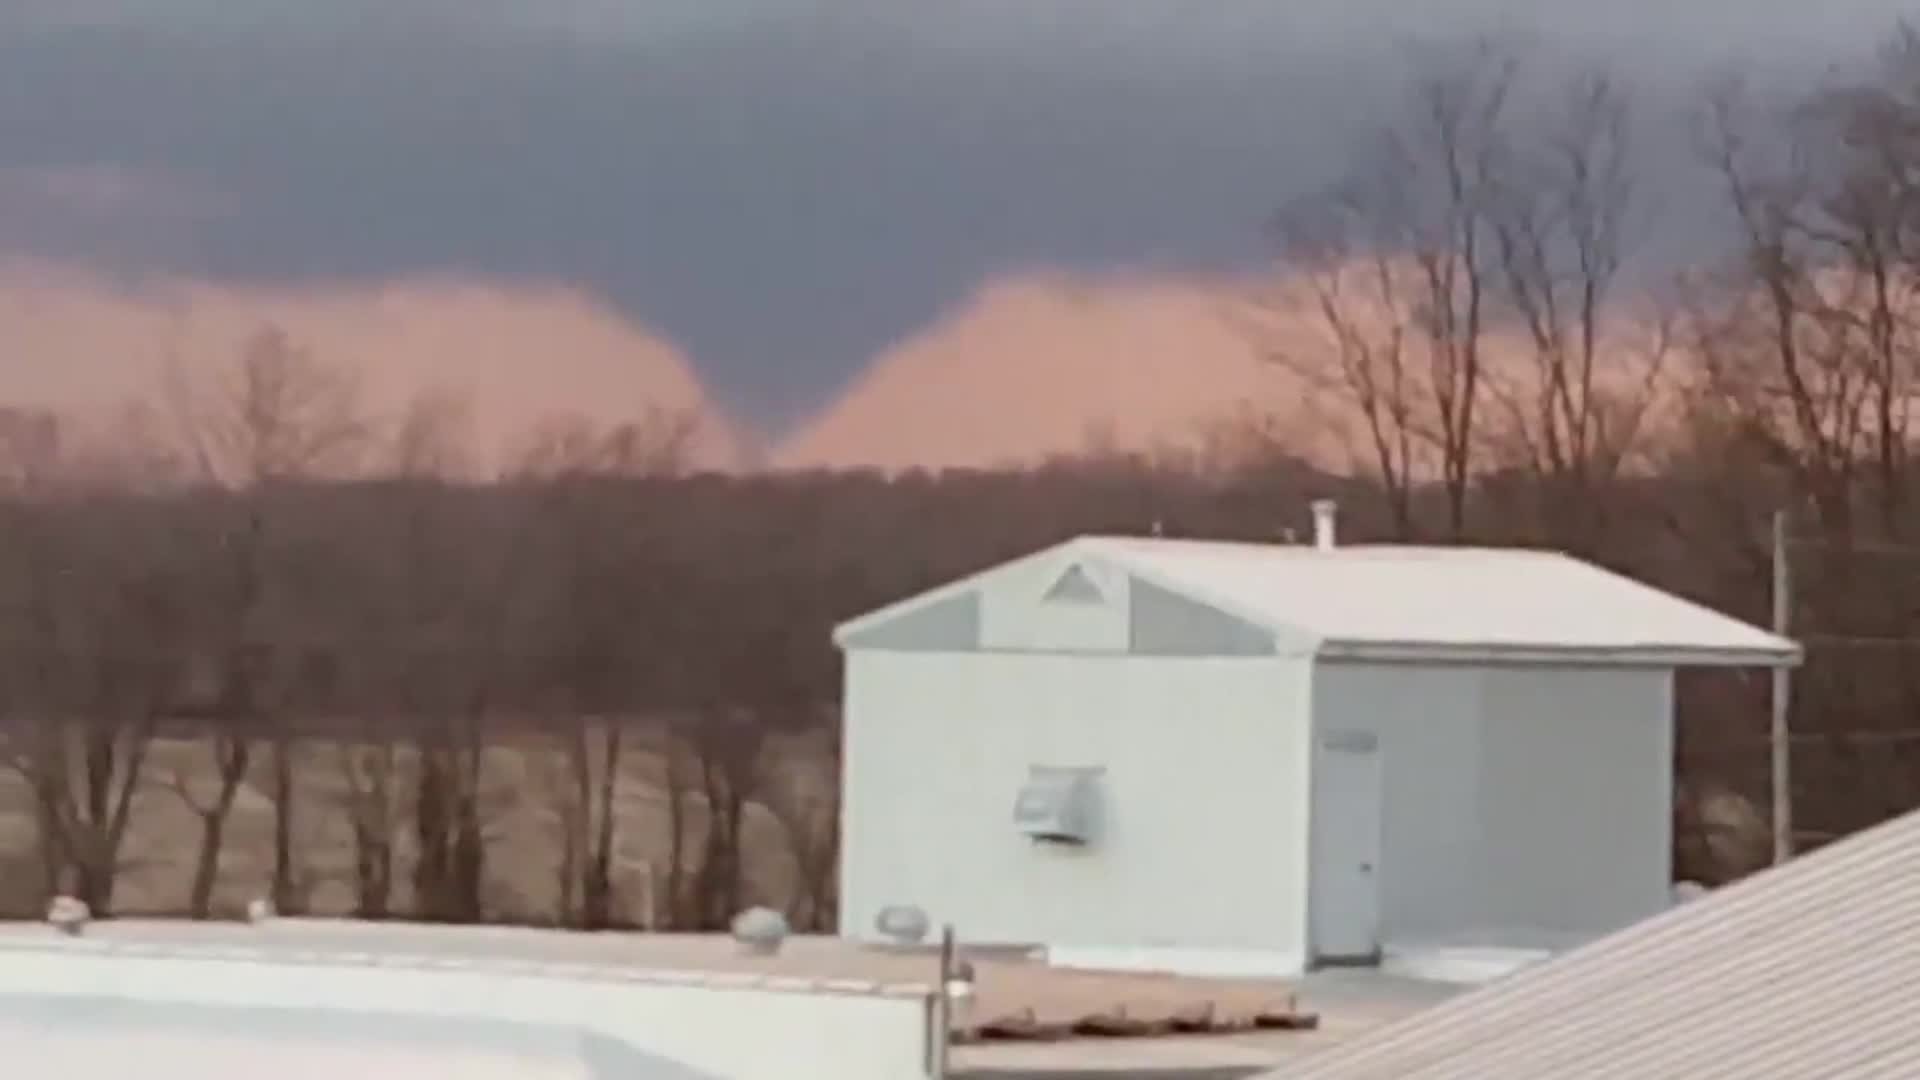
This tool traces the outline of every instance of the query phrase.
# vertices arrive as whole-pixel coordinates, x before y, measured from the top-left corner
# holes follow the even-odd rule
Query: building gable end
[[[903,651],[975,651],[981,646],[981,598],[978,591],[970,589],[848,633],[840,643],[845,648]]]
[[[1130,652],[1137,655],[1182,656],[1249,656],[1272,655],[1279,649],[1274,632],[1214,607],[1136,576],[1131,579]]]

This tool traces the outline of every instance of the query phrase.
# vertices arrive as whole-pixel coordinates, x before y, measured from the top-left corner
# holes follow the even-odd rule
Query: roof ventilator
[[[1046,602],[1086,605],[1098,605],[1105,602],[1104,593],[1084,566],[1075,563],[1057,578],[1044,597]]]
[[[1330,499],[1319,499],[1310,504],[1314,520],[1314,544],[1316,549],[1322,551],[1334,550],[1337,542],[1336,529],[1337,503]]]

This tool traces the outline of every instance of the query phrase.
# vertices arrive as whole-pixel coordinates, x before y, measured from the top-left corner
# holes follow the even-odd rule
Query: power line
[[[1804,732],[1794,736],[1794,743],[1827,747],[1837,745],[1881,745],[1920,742],[1920,730],[1904,729],[1859,729],[1824,732]]]
[[[1785,542],[1789,547],[1833,550],[1868,555],[1920,558],[1920,544],[1908,544],[1884,541],[1843,541],[1806,537],[1788,537]]]
[[[1864,745],[1892,745],[1920,742],[1920,728],[1846,728],[1840,729],[1793,732],[1789,740],[1797,751]],[[1766,748],[1772,743],[1769,736],[1748,736],[1728,737],[1722,733],[1707,746],[1691,746],[1685,752],[1685,756],[1702,757],[1724,756],[1735,752],[1743,754]]]
[[[1804,645],[1844,648],[1874,648],[1892,650],[1911,648],[1920,648],[1920,638],[1889,636],[1822,634],[1799,634],[1794,639]]]

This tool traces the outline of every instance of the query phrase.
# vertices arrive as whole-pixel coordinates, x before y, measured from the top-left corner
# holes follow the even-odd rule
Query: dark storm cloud
[[[783,0],[469,2],[20,0],[1,5],[0,176],[108,175],[166,190],[176,209],[138,237],[137,255],[207,274],[253,279],[374,276],[433,269],[586,283],[686,346],[724,398],[751,417],[781,421],[820,401],[877,349],[958,299],[981,277],[1018,265],[1226,265],[1258,255],[1258,222],[1281,197],[1328,177],[1341,153],[1376,122],[1397,78],[1394,34],[1522,9],[1535,25],[1597,47],[1669,55],[1675,70],[1724,49],[1776,52],[1783,32],[1824,48],[1887,25],[1888,0],[1857,3],[1848,29],[1810,5],[1692,4],[1455,1],[1429,4],[1425,24],[1395,14],[1415,5],[1366,2],[1121,0],[921,5]],[[72,246],[87,256],[113,258],[96,216]],[[29,236],[35,248],[59,247],[63,219],[53,216]],[[220,213],[180,214],[187,192],[218,200]]]

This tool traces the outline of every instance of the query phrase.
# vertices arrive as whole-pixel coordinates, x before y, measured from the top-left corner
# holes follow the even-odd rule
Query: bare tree
[[[1659,401],[1671,339],[1666,317],[1627,308],[1618,292],[1641,215],[1634,184],[1630,102],[1610,73],[1593,70],[1568,79],[1536,136],[1515,140],[1493,195],[1492,231],[1499,255],[1498,305],[1518,333],[1517,358],[1502,354],[1487,369],[1488,401],[1504,412],[1506,443],[1537,489],[1532,515],[1543,534],[1560,546],[1591,552],[1607,514],[1606,489],[1632,461]]]
[[[347,369],[321,361],[278,328],[267,325],[246,340],[236,364],[217,371],[211,387],[197,385],[190,371],[177,364],[170,367],[168,388],[186,442],[206,480],[227,489],[252,490],[278,482],[350,475],[362,461],[370,434],[357,383]]]
[[[805,488],[783,490],[775,484],[747,482],[736,492],[742,499],[728,516],[688,522],[688,539],[700,544],[701,557],[675,579],[699,599],[673,605],[678,620],[671,633],[692,655],[680,665],[685,683],[675,731],[688,756],[707,817],[686,903],[698,926],[724,927],[746,898],[745,826],[749,807],[760,802],[769,780],[771,752],[783,736],[817,726],[836,670],[828,638],[812,628],[828,625],[835,602],[827,587],[835,580],[821,569],[835,564],[829,540],[788,515]],[[1135,497],[1136,481],[1127,477],[1115,486],[1121,498]],[[781,544],[770,550],[759,537],[781,535]]]
[[[557,549],[547,554],[554,576],[547,596],[557,607],[542,638],[554,647],[548,678],[563,709],[567,782],[560,800],[563,917],[580,926],[606,927],[615,919],[614,875],[618,840],[617,811],[624,755],[629,748],[631,719],[650,698],[644,682],[655,669],[649,659],[658,649],[655,576],[661,571],[647,560],[649,523],[637,498],[639,484],[678,472],[694,426],[690,418],[655,412],[603,431],[580,422],[549,427],[529,451],[522,474],[539,486],[540,515]]]
[[[1409,88],[1408,110],[1330,191],[1282,212],[1282,252],[1306,284],[1306,310],[1330,331],[1332,362],[1319,381],[1343,390],[1360,414],[1401,534],[1412,533],[1411,488],[1429,461],[1445,492],[1446,534],[1457,539],[1464,534],[1485,390],[1486,352],[1499,265],[1493,214],[1503,170],[1509,166],[1509,105],[1520,64],[1510,48],[1484,40],[1463,55],[1426,57]]]
[[[384,919],[391,914],[396,873],[396,842],[401,826],[400,750],[395,740],[376,723],[367,725],[362,737],[346,740],[334,748],[336,764],[346,788],[346,809],[354,847],[354,914],[362,919]]]
[[[663,778],[667,808],[668,848],[664,884],[666,920],[674,928],[696,927],[699,923],[689,885],[688,871],[693,862],[689,857],[694,835],[691,809],[697,787],[695,779],[699,763],[679,736],[677,724],[659,724],[654,750],[663,762]]]
[[[1877,527],[1894,535],[1903,530],[1904,471],[1916,377],[1915,302],[1920,276],[1920,181],[1915,175],[1920,148],[1913,133],[1920,114],[1920,43],[1904,32],[1887,49],[1881,71],[1869,78],[1846,79],[1787,106],[1770,107],[1737,82],[1721,86],[1710,98],[1702,142],[1741,232],[1739,256],[1711,292],[1697,289],[1695,345],[1705,361],[1705,386],[1717,408],[1744,418],[1755,434],[1774,446],[1779,466],[1791,469],[1836,541],[1852,537],[1860,526],[1850,492],[1858,480],[1872,480]]]
[[[1869,434],[1879,528],[1890,537],[1904,535],[1908,490],[1904,475],[1911,442],[1910,420],[1916,380],[1916,302],[1920,288],[1920,33],[1904,27],[1885,48],[1878,78],[1821,94],[1805,108],[1813,125],[1827,137],[1818,144],[1818,157],[1832,172],[1823,184],[1809,234],[1828,247],[1851,287],[1827,317],[1840,323],[1861,366],[1869,397]]]
[[[1868,387],[1825,314],[1835,307],[1824,259],[1812,245],[1804,223],[1814,200],[1813,180],[1792,143],[1773,155],[1764,155],[1765,135],[1756,136],[1750,106],[1737,86],[1719,90],[1711,101],[1706,145],[1741,231],[1741,250],[1728,285],[1703,303],[1696,293],[1690,343],[1701,360],[1703,403],[1730,415],[1771,447],[1778,465],[1791,469],[1821,509],[1823,521],[1843,534],[1852,532],[1851,490],[1863,437],[1860,426]]]
[[[1308,381],[1314,391],[1332,396],[1340,407],[1354,410],[1364,431],[1367,453],[1362,460],[1380,481],[1392,520],[1394,535],[1406,541],[1417,534],[1413,497],[1430,465],[1431,454],[1414,348],[1410,340],[1411,285],[1395,251],[1360,244],[1344,222],[1320,219],[1327,210],[1318,207],[1296,211],[1300,219],[1283,221],[1293,286],[1301,299],[1286,298],[1280,311],[1290,319],[1304,305],[1309,320],[1318,319],[1329,339],[1325,350],[1275,345],[1272,355]],[[1338,206],[1359,210],[1343,197]],[[1271,335],[1284,342],[1285,329]]]
[[[227,824],[252,762],[253,742],[259,727],[259,711],[266,694],[268,647],[231,631],[223,635],[226,652],[219,660],[218,682],[202,700],[186,700],[176,704],[171,715],[182,719],[185,712],[197,713],[207,721],[213,784],[210,793],[194,783],[196,770],[176,766],[171,779],[171,789],[199,821],[200,838],[189,895],[189,916],[203,920],[211,915]],[[242,591],[259,587],[248,556],[240,557],[240,579],[233,584]],[[222,610],[252,610],[258,600],[243,596]],[[196,690],[189,682],[189,696]]]
[[[111,914],[126,840],[156,729],[178,692],[184,670],[182,652],[171,645],[188,636],[182,588],[163,551],[124,542],[140,530],[127,507],[46,498],[13,507],[14,564],[21,617],[9,643],[11,716],[3,743],[6,764],[26,781],[34,797],[48,887],[68,890],[101,914]]]
[[[787,905],[789,921],[797,928],[819,932],[832,931],[837,913],[837,875],[839,836],[839,810],[840,759],[837,715],[823,718],[818,725],[827,752],[822,757],[800,756],[795,760],[776,763],[763,783],[759,798],[785,832],[795,862],[796,888]]]
[[[434,921],[471,922],[481,918],[487,853],[482,785],[490,728],[512,685],[510,620],[524,571],[521,534],[528,527],[510,503],[477,507],[444,482],[422,481],[392,487],[385,540],[393,580],[385,638],[393,683],[383,688],[384,708],[414,744],[412,820],[417,855],[412,874],[417,913]]]
[[[579,901],[576,924],[588,928],[604,928],[613,924],[615,913],[614,867],[616,852],[617,799],[623,747],[623,723],[618,719],[602,719],[596,724],[583,721],[573,725],[573,738],[567,749],[574,788],[571,805],[575,810],[569,821],[568,849],[577,852],[575,884]]]
[[[1489,199],[1497,197],[1497,177],[1508,152],[1504,132],[1510,95],[1518,70],[1518,60],[1491,43],[1483,43],[1462,67],[1438,70],[1417,85],[1421,121],[1404,140],[1394,140],[1389,167],[1410,170],[1430,187],[1425,194],[1415,188],[1418,209],[1403,226],[1423,290],[1416,307],[1414,324],[1423,336],[1450,535],[1458,539],[1466,529],[1467,494],[1472,477],[1478,409],[1481,403],[1493,260],[1489,234]]]
[[[720,929],[742,908],[743,871],[742,834],[747,806],[755,799],[764,780],[763,763],[769,731],[763,720],[748,710],[716,707],[705,710],[683,729],[683,736],[698,755],[700,787],[707,813],[702,854],[694,880],[692,904],[699,928]]]
[[[201,483],[229,493],[239,507],[238,521],[223,539],[231,575],[216,654],[225,713],[216,728],[213,753],[224,788],[209,804],[192,803],[203,824],[200,866],[209,874],[215,868],[238,781],[250,771],[255,740],[264,735],[271,753],[269,794],[274,807],[274,854],[271,893],[276,909],[292,913],[305,908],[305,890],[298,878],[295,766],[299,740],[274,701],[263,700],[262,691],[293,658],[288,626],[266,627],[268,552],[272,540],[270,510],[305,482],[343,475],[359,464],[370,435],[353,378],[345,371],[320,362],[277,329],[268,326],[248,339],[235,366],[220,370],[212,388],[196,385],[184,368],[173,368],[168,386],[180,435]],[[211,894],[211,880],[196,883],[194,895]]]
[[[1769,103],[1735,82],[1719,88],[1709,100],[1702,142],[1739,230],[1735,257],[1718,275],[1695,283],[1690,300],[1688,344],[1700,361],[1689,399],[1695,425],[1732,433],[1753,454],[1750,468],[1775,478],[1772,507],[1796,507],[1796,569],[1804,584],[1795,622],[1812,635],[1894,641],[1910,637],[1915,599],[1909,574],[1890,574],[1873,549],[1912,535],[1911,409],[1920,380],[1915,334],[1920,158],[1920,52],[1911,33],[1901,33],[1887,49],[1878,70],[1841,72],[1812,95],[1783,104]],[[1817,654],[1796,682],[1794,729],[1844,744],[1920,707],[1920,677],[1892,655],[1877,659],[1838,646]],[[1841,815],[1850,827],[1885,813],[1864,792],[1910,789],[1920,770],[1920,757],[1898,752],[1821,753],[1843,770],[1828,785],[1800,792],[1802,818]]]
[[[359,582],[339,653],[345,660],[346,708],[360,718],[331,750],[344,790],[344,809],[352,837],[355,911],[359,917],[381,919],[392,914],[399,840],[404,825],[405,743],[421,719],[398,708],[394,695],[414,678],[406,669],[412,632],[434,627],[414,625],[411,612],[392,610],[409,595],[403,559],[415,548],[392,544],[395,521],[413,523],[405,535],[429,550],[452,537],[420,534],[419,529],[444,529],[449,523],[442,517],[418,518],[428,504],[446,497],[445,485],[462,477],[469,470],[469,403],[459,394],[435,391],[412,398],[389,432],[381,432],[370,472],[372,517],[359,532],[373,543],[366,565],[388,567],[390,576]]]

